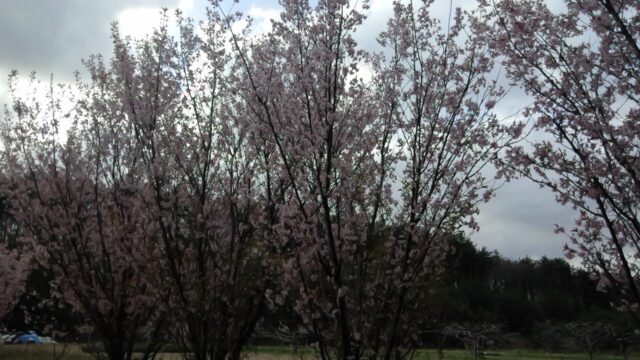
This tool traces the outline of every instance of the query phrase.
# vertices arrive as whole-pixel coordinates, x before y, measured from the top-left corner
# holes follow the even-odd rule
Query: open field
[[[0,345],[0,360],[54,360],[54,352],[59,355],[64,345],[59,344],[55,345]],[[526,360],[588,360],[587,353],[549,353],[540,351],[520,350],[495,351],[488,351],[484,359],[491,360],[505,360],[509,359]],[[313,352],[309,350],[296,353],[286,347],[255,347],[246,352],[246,360],[279,360],[314,359]],[[82,351],[79,345],[66,346],[66,351],[60,360],[84,360],[95,359],[91,355]],[[470,355],[462,350],[446,350],[445,355],[445,360],[466,360],[471,359]],[[438,360],[435,350],[419,350],[413,359],[420,360]],[[606,354],[595,354],[594,360],[622,360],[622,355]],[[162,354],[159,358],[163,360],[177,360],[181,358],[179,354],[167,354]],[[640,360],[640,353],[630,355],[629,360]]]

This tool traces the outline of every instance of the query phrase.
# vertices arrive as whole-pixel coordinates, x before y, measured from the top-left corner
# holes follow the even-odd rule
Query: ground
[[[83,352],[78,345],[67,345],[64,355],[57,359],[54,355],[59,355],[64,345],[59,344],[53,345],[0,345],[0,360],[87,360],[94,359],[91,355]],[[491,351],[485,356],[484,360],[506,360],[510,359],[525,360],[587,360],[587,355],[583,353],[548,353],[539,351],[517,350]],[[313,359],[313,353],[307,350],[302,354],[296,354],[285,347],[259,347],[246,352],[246,360],[278,360]],[[469,353],[459,350],[445,351],[445,360],[466,360],[470,359]],[[421,350],[415,355],[414,360],[438,360],[436,352],[432,350]],[[595,354],[594,360],[622,360],[622,355],[606,354]],[[177,360],[181,358],[178,354],[162,354],[161,360]],[[640,352],[629,356],[629,360],[640,360]]]

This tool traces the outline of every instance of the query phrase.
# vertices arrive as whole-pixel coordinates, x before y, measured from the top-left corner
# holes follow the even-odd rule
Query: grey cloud
[[[81,59],[95,53],[109,54],[110,50],[110,23],[114,21],[118,13],[126,8],[139,7],[175,7],[179,0],[110,0],[106,1],[80,0],[4,0],[0,2],[0,66],[4,69],[17,69],[23,73],[35,70],[43,75],[55,72],[58,79],[71,77],[74,71],[81,69]]]
[[[540,187],[527,179],[520,179],[506,184],[496,193],[496,197],[486,204],[481,204],[478,219],[480,226],[480,231],[472,236],[474,242],[491,250],[496,249],[503,255],[510,258],[521,258],[527,256],[536,257],[563,257],[562,249],[567,239],[564,235],[553,233],[555,224],[569,228],[573,223],[575,212],[569,207],[563,207],[555,201],[554,196],[548,189]]]

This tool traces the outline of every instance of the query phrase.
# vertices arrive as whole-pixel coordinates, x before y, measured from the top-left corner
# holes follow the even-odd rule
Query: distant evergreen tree
[[[453,323],[480,324],[501,324],[505,332],[516,334],[533,345],[545,335],[543,329],[579,321],[596,321],[623,328],[624,316],[611,306],[613,298],[610,294],[596,290],[595,282],[585,270],[573,267],[563,259],[542,258],[538,260],[527,258],[516,260],[503,258],[498,252],[476,247],[467,237],[459,235],[452,238],[451,243],[454,250],[447,257],[446,268],[429,300],[429,313],[424,317],[432,319],[423,338],[432,346],[442,346],[441,330]],[[444,345],[462,345],[450,343],[452,339]]]

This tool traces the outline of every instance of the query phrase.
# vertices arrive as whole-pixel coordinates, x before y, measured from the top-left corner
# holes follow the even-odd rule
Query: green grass
[[[487,350],[484,359],[489,360],[509,359],[524,360],[587,360],[589,356],[585,353],[550,353],[542,351],[520,350],[510,350],[504,351],[496,350],[497,351]],[[445,360],[468,360],[472,359],[471,355],[467,352],[462,350],[449,350],[445,352]],[[438,356],[435,350],[423,350],[417,352],[415,359],[420,360],[437,360]],[[604,354],[595,353],[594,360],[620,360],[624,358],[620,355]],[[629,356],[629,360],[640,360],[640,354],[633,354],[633,356]]]
[[[584,360],[588,359],[587,353],[550,353],[542,351],[526,350],[487,350],[484,360],[506,360],[510,359],[523,360]],[[299,349],[296,353],[290,347],[284,346],[257,346],[255,347],[250,347],[246,350],[251,353],[281,355],[284,356],[302,355],[305,357],[313,357],[313,350],[309,348]],[[445,360],[471,360],[472,358],[469,352],[462,350],[444,350]],[[434,350],[418,350],[413,358],[416,360],[438,360],[437,352]],[[622,356],[609,353],[594,353],[594,360],[623,360]],[[640,360],[640,354],[635,353],[629,355],[629,360]]]
[[[315,352],[311,347],[303,347],[298,349],[294,351],[291,346],[283,345],[280,346],[276,345],[262,345],[260,346],[246,346],[244,351],[248,352],[264,354],[285,355],[303,354],[307,354],[311,355]]]
[[[488,350],[484,360],[585,360],[589,358],[586,353],[549,353],[541,351],[523,350]],[[0,360],[53,360],[53,345],[0,345]],[[294,352],[290,346],[252,346],[247,349],[247,360],[264,358],[263,357],[289,359],[297,358],[301,355],[306,359],[314,359],[313,349],[304,348]],[[83,353],[78,345],[70,345],[61,360],[88,360],[94,358],[89,354]],[[463,350],[445,350],[445,360],[471,360],[470,354]],[[415,355],[414,360],[439,360],[435,350],[418,350]],[[606,354],[595,354],[594,360],[622,360],[622,355]],[[629,355],[629,360],[640,360],[640,354]],[[62,345],[56,345],[56,352],[61,351]]]
[[[55,360],[54,353],[54,345],[0,345],[0,360]],[[83,360],[94,359],[91,355],[84,353],[75,345],[68,346],[60,360]],[[57,344],[55,347],[55,354],[58,356],[63,349],[64,345]]]
[[[528,350],[486,350],[484,360],[506,360],[510,359],[521,360],[587,360],[589,356],[585,353],[551,353],[542,351]],[[248,352],[262,354],[267,354],[287,356],[302,355],[306,358],[310,357],[313,358],[314,351],[309,348],[298,349],[295,353],[290,346],[254,346],[247,349]],[[462,350],[444,350],[445,360],[471,360],[472,358],[469,352]],[[434,350],[418,350],[413,358],[416,360],[438,360],[437,352]],[[623,360],[622,355],[617,355],[609,353],[594,353],[594,360]],[[640,360],[640,354],[637,353],[629,355],[629,360]]]

